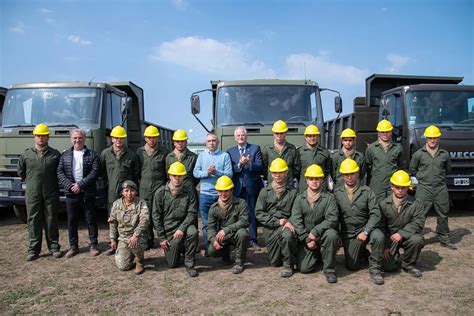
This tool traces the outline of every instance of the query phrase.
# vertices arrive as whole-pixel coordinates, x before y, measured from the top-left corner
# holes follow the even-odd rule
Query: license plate
[[[470,179],[468,178],[454,178],[454,185],[457,186],[469,186],[470,184]]]

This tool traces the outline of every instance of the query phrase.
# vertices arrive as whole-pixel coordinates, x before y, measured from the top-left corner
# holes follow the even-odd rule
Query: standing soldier
[[[354,160],[347,158],[340,165],[339,171],[343,178],[343,184],[336,187],[334,191],[334,195],[339,207],[339,213],[340,233],[344,249],[345,265],[348,270],[355,271],[360,269],[363,257],[367,258],[368,254],[367,245],[371,244],[371,252],[369,258],[369,272],[372,280],[375,284],[380,285],[384,284],[384,280],[381,274],[384,245],[384,233],[379,229],[380,219],[380,212],[375,194],[369,187],[361,185],[359,180],[360,168]]]
[[[195,218],[197,207],[197,199],[193,189],[184,185],[184,179],[187,172],[184,165],[180,162],[174,162],[168,169],[169,180],[168,185],[160,187],[154,196],[153,209],[153,222],[160,245],[163,250],[169,267],[174,268],[178,266],[180,261],[180,254],[184,249],[185,255],[185,262],[186,270],[191,277],[196,277],[198,274],[195,268],[195,254],[198,248],[198,232],[196,227],[193,223]]]
[[[96,181],[100,172],[100,160],[98,154],[85,146],[85,131],[81,129],[75,129],[71,131],[71,141],[73,146],[62,154],[57,171],[59,183],[65,191],[67,212],[68,216],[68,226],[70,249],[66,254],[66,258],[70,258],[76,255],[79,251],[78,242],[78,224],[80,212],[84,212],[85,217],[88,228],[90,254],[95,257],[101,252],[97,249],[98,239],[98,229],[96,221],[95,207],[96,195],[97,191],[96,186]]]
[[[385,231],[385,245],[383,267],[384,271],[391,272],[399,269],[399,249],[403,248],[402,264],[401,265],[404,271],[415,277],[422,277],[421,271],[416,268],[416,262],[424,245],[424,240],[422,235],[425,219],[423,208],[423,204],[418,200],[413,201],[408,199],[408,191],[412,184],[408,174],[402,170],[394,172],[390,180],[391,184],[392,195],[383,200],[380,204],[382,229]]]
[[[258,221],[263,227],[264,237],[270,263],[272,266],[277,267],[283,265],[282,277],[290,277],[293,273],[293,269],[291,259],[291,252],[282,236],[283,228],[290,218],[293,202],[298,192],[291,186],[287,186],[286,178],[288,171],[288,167],[285,161],[281,158],[277,158],[270,164],[270,170],[272,177],[272,182],[261,190],[257,200],[256,209],[256,216]]]
[[[158,145],[158,136],[160,135],[158,130],[155,126],[149,125],[144,132],[145,145],[137,149],[137,155],[140,161],[141,169],[141,174],[139,188],[139,194],[147,203],[149,210],[151,210],[153,202],[153,197],[155,193],[160,187],[166,183],[166,170],[165,159],[168,152],[165,149]],[[149,241],[148,239],[147,249],[153,248],[154,242],[153,223],[151,219],[151,211],[150,212],[150,223],[148,233]]]
[[[263,170],[266,171],[266,178],[269,183],[272,181],[271,174],[268,168],[271,162],[277,158],[282,158],[288,166],[287,182],[289,186],[293,186],[293,178],[298,179],[301,168],[301,164],[298,150],[296,148],[293,144],[287,142],[286,137],[288,129],[287,125],[283,120],[278,120],[273,124],[272,129],[274,141],[272,145],[265,145],[262,151],[263,165]]]
[[[393,127],[390,121],[383,119],[377,124],[378,140],[369,145],[365,153],[366,157],[365,156],[367,171],[367,182],[370,187],[375,193],[378,201],[381,201],[391,194],[390,185],[390,177],[395,171],[404,167],[402,161],[402,148],[400,144],[392,141],[392,133]]]
[[[222,255],[224,264],[225,265],[231,264],[230,259],[230,246],[235,244],[235,264],[232,269],[232,273],[237,274],[243,272],[246,255],[248,239],[248,212],[246,202],[242,199],[233,197],[233,191],[234,185],[230,177],[226,176],[222,176],[217,181],[215,187],[219,195],[217,202],[212,205],[209,211],[208,224],[209,244],[208,251],[209,255],[214,256]]]
[[[340,166],[343,160],[347,158],[354,160],[357,164],[359,168],[359,180],[363,183],[365,176],[365,159],[364,154],[360,152],[355,150],[356,133],[352,129],[348,128],[341,133],[340,137],[342,146],[339,151],[335,152],[332,157],[332,176],[336,186],[344,184],[343,175],[339,172]]]
[[[144,252],[146,248],[148,238],[147,234],[149,223],[149,212],[146,201],[136,196],[138,189],[136,185],[133,181],[125,180],[122,186],[122,197],[115,201],[112,206],[108,221],[110,228],[111,249],[117,249],[115,257],[115,261],[118,268],[123,271],[130,270],[135,262],[135,273],[140,274],[144,272]]]
[[[308,187],[307,190],[298,195],[294,202],[292,214],[289,222],[293,225],[297,235],[298,242],[293,244],[291,248],[296,259],[297,267],[301,273],[308,273],[313,272],[316,266],[318,259],[322,257],[323,267],[324,274],[328,283],[337,283],[337,278],[335,272],[335,260],[337,249],[338,235],[337,231],[338,223],[338,211],[336,201],[332,194],[322,190],[322,186],[324,181],[324,174],[322,168],[317,165],[311,165],[306,170],[305,175]],[[284,237],[287,238],[291,229],[285,229],[286,233]]]
[[[60,246],[58,242],[59,237],[58,220],[59,198],[59,189],[57,175],[57,169],[60,158],[60,153],[55,149],[48,146],[49,138],[49,129],[47,125],[41,123],[36,126],[33,131],[34,139],[34,146],[25,150],[20,157],[18,164],[18,175],[26,181],[26,192],[25,196],[27,212],[27,218],[29,241],[29,245],[27,261],[32,261],[37,259],[41,251],[42,239],[42,231],[44,226],[46,240],[49,251],[55,258],[61,258]]]
[[[125,180],[130,180],[137,184],[140,176],[140,161],[136,154],[129,150],[125,144],[127,135],[125,129],[121,126],[115,126],[112,130],[110,135],[112,140],[112,146],[109,147],[103,150],[100,157],[102,168],[102,175],[107,178],[108,184],[108,212],[110,213],[112,203],[116,200],[120,198],[122,185]],[[115,249],[112,248],[105,252],[106,255],[111,255],[115,253]]]
[[[331,158],[330,154],[328,150],[319,145],[320,132],[317,126],[313,125],[306,126],[306,128],[304,133],[306,144],[298,149],[301,162],[301,171],[299,181],[299,192],[304,192],[307,188],[307,186],[304,174],[307,168],[312,164],[316,164],[322,167],[325,175],[330,175],[331,169]],[[326,190],[327,187],[326,183],[323,183],[323,190]]]
[[[424,134],[426,138],[426,145],[413,154],[410,164],[410,172],[419,182],[416,192],[416,198],[424,203],[425,217],[433,207],[437,215],[437,226],[436,231],[442,246],[455,251],[458,247],[450,241],[448,221],[449,205],[449,196],[446,184],[446,174],[450,171],[451,163],[449,153],[445,150],[439,147],[441,133],[438,127],[431,125],[425,129]]]

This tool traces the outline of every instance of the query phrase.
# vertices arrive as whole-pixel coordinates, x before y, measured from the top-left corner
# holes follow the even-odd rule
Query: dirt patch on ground
[[[41,258],[33,262],[26,262],[27,232],[25,224],[19,224],[11,211],[2,210],[0,217],[0,314],[163,314],[373,314],[472,314],[474,310],[474,211],[453,211],[449,220],[453,238],[459,247],[459,251],[452,251],[440,246],[434,234],[436,220],[432,215],[428,218],[425,230],[426,245],[422,251],[419,266],[425,275],[417,280],[403,272],[386,274],[386,284],[382,286],[372,285],[366,268],[356,273],[347,271],[343,265],[343,255],[340,250],[337,257],[338,284],[328,285],[320,271],[309,275],[296,274],[287,280],[279,277],[280,269],[269,267],[265,251],[255,253],[249,250],[246,269],[241,275],[233,275],[228,267],[223,267],[220,260],[197,255],[199,277],[190,279],[183,268],[168,270],[161,250],[155,249],[146,252],[146,273],[136,277],[132,271],[120,272],[116,269],[113,258],[102,255],[94,258],[87,253],[87,230],[81,226],[80,235],[81,254],[69,259],[55,259],[46,253],[44,244]],[[64,251],[68,248],[66,220],[62,216],[60,230],[60,242]],[[100,250],[107,249],[107,228],[104,224],[100,229]]]

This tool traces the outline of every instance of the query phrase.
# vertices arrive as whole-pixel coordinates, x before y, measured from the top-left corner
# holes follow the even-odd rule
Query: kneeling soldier
[[[324,176],[323,169],[319,166],[314,164],[306,169],[305,175],[308,189],[297,196],[294,203],[290,222],[294,227],[296,231],[298,240],[297,249],[293,247],[293,251],[296,251],[297,267],[301,273],[309,273],[315,270],[318,257],[322,256],[323,268],[324,274],[328,283],[336,283],[337,279],[335,273],[335,258],[337,249],[338,235],[336,230],[338,225],[338,211],[336,201],[332,194],[322,191]],[[286,234],[291,231],[285,229]]]
[[[404,252],[402,259],[402,267],[404,271],[409,273],[415,277],[422,277],[421,271],[415,268],[415,264],[424,245],[422,234],[425,220],[422,202],[418,200],[412,201],[408,200],[408,191],[411,185],[410,177],[404,170],[399,170],[394,173],[390,180],[391,184],[392,194],[380,203],[380,208],[382,216],[382,227],[385,231],[386,240],[384,254],[383,269],[386,271],[395,271],[399,269],[398,259],[399,255],[399,248],[403,248]]]
[[[230,246],[235,244],[235,264],[232,271],[235,275],[243,272],[249,235],[247,230],[248,226],[248,212],[245,200],[233,197],[233,191],[234,185],[231,179],[227,176],[221,176],[216,183],[215,188],[218,192],[219,199],[210,207],[208,218],[208,235],[209,239],[208,254],[215,257],[221,254],[225,265],[231,264],[230,259]]]
[[[173,162],[168,169],[168,174],[170,179],[167,185],[160,187],[153,197],[153,220],[156,231],[157,237],[164,252],[169,268],[174,268],[178,266],[181,252],[185,250],[185,264],[188,275],[195,278],[198,274],[194,267],[195,265],[195,256],[198,246],[198,232],[194,223],[197,207],[197,200],[193,189],[183,185],[186,173],[185,165],[180,162]]]
[[[285,161],[280,158],[273,160],[269,168],[272,178],[271,183],[261,190],[258,197],[255,211],[258,222],[263,226],[263,232],[269,259],[271,265],[277,267],[283,264],[284,268],[281,274],[282,277],[289,277],[293,274],[292,265],[290,261],[291,253],[282,235],[284,227],[291,215],[291,211],[297,191],[287,184],[287,179],[288,167]]]
[[[144,252],[147,246],[148,236],[147,232],[149,223],[149,212],[145,201],[137,196],[137,186],[132,180],[126,180],[122,185],[122,197],[114,202],[112,206],[108,221],[110,228],[111,249],[116,250],[115,255],[115,261],[118,268],[123,271],[130,270],[133,266],[133,261],[135,261],[135,273],[140,274],[144,272]],[[118,235],[118,246],[116,237]]]
[[[346,158],[340,165],[339,171],[342,176],[343,183],[335,188],[334,195],[339,207],[339,217],[341,238],[343,243],[345,259],[345,265],[348,270],[355,271],[360,269],[361,263],[364,256],[367,258],[368,252],[366,248],[367,244],[371,244],[371,252],[369,258],[369,271],[374,284],[381,285],[385,283],[381,273],[382,258],[384,247],[384,236],[382,231],[378,227],[380,223],[380,212],[375,193],[367,186],[360,186],[359,181],[360,168],[354,159]]]

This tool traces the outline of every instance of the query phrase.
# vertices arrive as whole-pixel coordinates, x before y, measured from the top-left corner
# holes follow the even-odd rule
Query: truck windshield
[[[100,118],[100,94],[99,90],[91,88],[62,88],[28,89],[12,89],[7,92],[3,112],[3,127],[29,126],[33,126],[39,123],[44,123],[50,126],[55,126],[74,125],[83,128],[94,128],[99,126]]]
[[[289,123],[304,123],[315,122],[317,110],[316,104],[317,100],[316,94],[318,90],[312,86],[301,86],[268,85],[264,86],[229,86],[219,88],[216,103],[216,110],[217,126],[255,124],[271,124],[277,120],[281,119]]]
[[[406,94],[409,125],[414,127],[421,126],[425,126],[431,124],[455,126],[456,125],[474,127],[474,91],[411,91]]]

